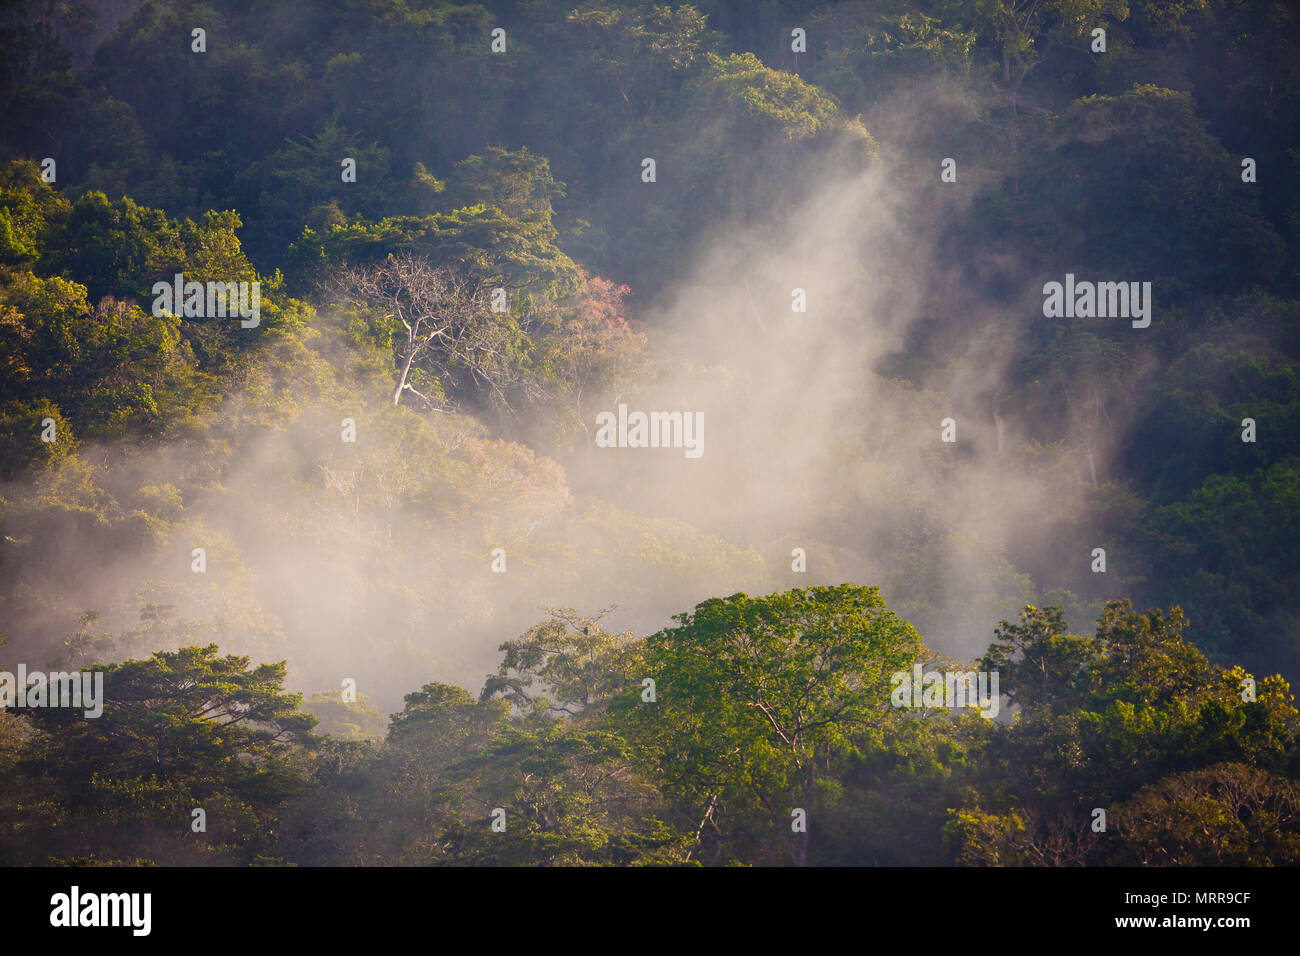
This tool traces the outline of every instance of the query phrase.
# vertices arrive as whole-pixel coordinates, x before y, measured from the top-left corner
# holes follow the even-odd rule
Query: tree
[[[624,300],[632,291],[596,276],[584,275],[584,289],[556,307],[561,316],[556,328],[547,335],[540,346],[550,402],[560,409],[562,432],[571,433],[580,427],[590,444],[590,407],[611,398],[610,404],[617,404],[626,388],[633,383],[646,364],[643,355],[646,339],[638,324],[623,317]]]
[[[626,686],[624,651],[632,636],[631,631],[616,635],[605,632],[599,621],[614,608],[607,608],[588,618],[569,608],[559,609],[547,608],[552,618],[532,628],[517,640],[504,643],[499,648],[505,653],[497,673],[488,677],[482,693],[483,701],[499,696],[526,714],[559,714],[575,716],[604,701]]]
[[[1300,458],[1292,456],[1244,475],[1213,475],[1182,500],[1155,510],[1150,523],[1167,545],[1157,556],[1153,576],[1160,593],[1183,601],[1195,616],[1203,646],[1220,654],[1228,653],[1254,667],[1295,667],[1300,661],[1300,646],[1293,637],[1279,642],[1279,635],[1294,634],[1294,607],[1291,597],[1300,578]],[[1267,643],[1267,655],[1259,645]]]
[[[86,286],[54,276],[45,280],[23,271],[12,278],[7,291],[10,307],[0,307],[0,367],[10,371],[8,380],[0,383],[0,404],[24,394],[58,395],[64,411],[78,422],[85,436],[120,435],[132,432],[155,435],[207,404],[211,377],[197,370],[198,360],[182,329],[182,321],[173,315],[152,316],[133,302],[104,297],[95,308],[88,303]]]
[[[388,722],[375,707],[371,699],[366,694],[358,694],[354,701],[344,701],[338,691],[323,691],[312,695],[303,705],[303,710],[313,715],[318,721],[315,732],[350,741],[382,739],[386,731]]]
[[[183,271],[186,254],[179,223],[169,219],[163,211],[140,206],[128,197],[112,202],[101,192],[93,191],[84,194],[73,204],[65,227],[52,235],[41,259],[41,270],[73,277],[86,277],[89,299],[96,302],[105,295],[146,299],[155,281],[170,279],[175,272]],[[221,276],[225,282],[240,278]]]
[[[559,720],[540,725],[507,727],[486,749],[450,769],[434,799],[439,811],[435,860],[464,864],[546,866],[664,864],[684,862],[690,836],[661,822],[662,799],[650,779],[638,771],[632,748],[621,735],[602,729],[573,727]],[[504,830],[493,830],[494,824],[504,824]]]
[[[414,254],[401,254],[375,265],[345,268],[330,281],[330,288],[358,307],[376,312],[382,319],[393,324],[393,340],[398,376],[391,400],[393,405],[400,404],[404,391],[409,390],[431,408],[444,407],[455,383],[449,372],[466,368],[475,382],[501,392],[510,382],[511,346],[518,341],[518,331],[507,317],[494,318],[488,310],[488,290],[451,266],[437,266]],[[432,394],[417,389],[412,381],[418,361]]]
[[[982,669],[999,672],[1001,685],[1009,702],[1020,707],[1024,713],[1059,712],[1078,706],[1082,699],[1082,678],[1101,656],[1101,649],[1091,637],[1068,634],[1068,625],[1060,608],[1054,607],[1040,609],[1031,605],[1022,610],[1018,625],[1003,620],[995,630],[995,641],[979,663]]]
[[[1124,393],[1135,372],[1135,363],[1119,343],[1087,333],[1067,337],[1048,359],[1049,366],[1048,381],[1061,395],[1068,419],[1070,436],[1079,440],[1084,447],[1092,486],[1098,487],[1098,459],[1109,449],[1115,426],[1108,406],[1124,398]]]
[[[1129,13],[1126,0],[977,0],[974,6],[977,16],[995,41],[1001,57],[1002,79],[1014,98],[1026,76],[1040,61],[1042,52],[1037,42],[1044,36],[1053,42],[1084,37],[1091,28],[1105,26],[1110,19],[1125,20]]]
[[[1300,430],[1300,364],[1282,355],[1261,353],[1238,341],[1223,342],[1216,331],[1213,340],[1188,349],[1167,367],[1143,394],[1142,409],[1125,439],[1123,469],[1151,489],[1151,498],[1163,505],[1185,497],[1213,475],[1233,474],[1242,477],[1260,467],[1272,465],[1293,452],[1289,444],[1264,441],[1249,443],[1223,441],[1222,435],[1240,435],[1242,419],[1249,417],[1291,435]]]
[[[1113,851],[1112,861],[1121,865],[1152,866],[1292,866],[1300,864],[1300,787],[1294,781],[1239,763],[1222,763],[1200,770],[1169,776],[1146,787],[1114,809],[1110,817],[1120,845]]]
[[[1068,270],[1083,279],[1151,280],[1155,301],[1152,321],[1175,329],[1183,324],[1172,308],[1199,292],[1229,292],[1273,279],[1284,261],[1285,244],[1261,212],[1259,193],[1239,187],[1241,167],[1198,114],[1191,94],[1138,83],[1119,95],[1092,95],[1074,101],[1058,115],[1035,125],[1009,175],[1015,186],[982,194],[977,201],[980,236],[994,242],[1005,228],[1015,231],[1017,254],[1029,253],[1049,264],[1058,281]],[[1114,328],[1114,319],[1101,320]]]
[[[707,26],[707,18],[691,5],[672,6],[646,3],[614,6],[604,2],[590,2],[568,14],[567,23],[579,31],[581,40],[576,52],[574,65],[594,79],[593,90],[607,89],[617,93],[630,120],[644,119],[671,77],[690,68],[715,42]]]
[[[66,198],[41,179],[39,167],[31,161],[13,160],[0,169],[0,262],[6,265],[29,264],[39,256],[45,232],[66,220],[71,207]]]
[[[1284,771],[1294,750],[1296,711],[1287,682],[1278,675],[1257,681],[1255,700],[1243,699],[1246,671],[1217,668],[1182,638],[1186,620],[1180,610],[1138,612],[1124,599],[1107,603],[1093,638],[1069,636],[1059,608],[1025,608],[1020,626],[1003,625],[981,666],[999,669],[1004,693],[1022,708],[1012,725],[998,727],[980,770],[986,810],[1017,813],[1027,829],[1021,845],[1029,860],[1065,862],[1078,855],[1072,834],[1081,833],[1091,808],[1124,800],[1155,779],[1224,762],[1239,762],[1275,772]]]
[[[481,154],[472,155],[457,163],[447,185],[447,198],[453,208],[483,205],[496,208],[509,217],[520,218],[530,214],[542,217],[549,223],[553,214],[553,201],[564,196],[566,187],[552,177],[548,159],[524,148],[516,153],[491,145]]]
[[[508,708],[500,701],[476,701],[470,693],[456,686],[429,682],[418,691],[405,695],[403,711],[392,716],[388,733],[389,744],[419,752],[426,765],[433,769],[446,765],[485,745],[505,718]]]
[[[825,53],[812,64],[811,75],[817,84],[837,96],[848,107],[857,109],[882,100],[901,87],[914,86],[938,74],[955,81],[969,77],[975,31],[953,27],[919,11],[880,15],[873,20],[864,17],[864,8],[856,4],[842,4],[814,10],[816,34],[829,37]]]
[[[557,232],[548,215],[531,211],[515,219],[495,207],[477,205],[425,216],[394,216],[371,222],[361,218],[333,224],[320,233],[307,227],[289,252],[290,266],[304,285],[328,286],[328,272],[337,269],[378,265],[391,256],[416,255],[438,266],[451,266],[464,271],[485,287],[502,286],[510,291],[510,312],[519,316],[541,311],[581,288],[581,270],[555,243]]]
[[[251,666],[248,657],[219,656],[216,644],[153,654],[151,658],[89,668],[103,673],[102,715],[86,720],[81,711],[64,707],[33,709],[27,715],[35,727],[45,732],[41,745],[24,760],[23,773],[62,794],[62,811],[53,815],[39,811],[27,822],[46,836],[29,844],[67,855],[101,854],[104,847],[131,847],[136,855],[162,854],[176,860],[250,862],[275,825],[279,807],[304,785],[304,750],[315,718],[298,710],[302,695],[284,693],[285,663]],[[191,810],[197,806],[206,810],[209,831],[203,841],[190,840]]]
[[[792,810],[803,809],[814,822],[819,781],[835,761],[880,740],[882,726],[894,711],[890,704],[891,674],[910,667],[922,648],[914,628],[888,611],[877,589],[848,585],[794,590],[757,599],[741,594],[700,603],[693,612],[676,616],[679,625],[646,638],[644,674],[656,681],[656,702],[642,703],[638,688],[620,704],[632,740],[643,742],[651,774],[691,817],[696,841],[737,842],[732,854],[751,843],[760,857],[802,865],[810,862],[811,830],[792,832]]]
[[[285,663],[263,664],[250,668],[249,658],[235,655],[219,656],[215,643],[202,647],[186,647],[174,652],[157,652],[149,658],[104,666],[104,714],[94,722],[85,721],[68,708],[55,708],[33,712],[41,727],[68,729],[61,752],[69,773],[75,773],[82,761],[101,771],[113,769],[188,771],[204,775],[240,763],[240,753],[268,756],[284,744],[304,740],[316,719],[298,711],[301,695],[284,693]]]
[[[462,688],[440,683],[430,683],[405,696],[403,710],[391,717],[387,737],[374,759],[349,774],[354,794],[343,814],[350,818],[347,852],[361,862],[403,865],[424,865],[443,854],[441,834],[448,824],[448,810],[438,796],[447,783],[448,769],[471,759],[502,733],[509,706],[498,700],[480,702]],[[309,834],[317,828],[307,819],[302,826]],[[304,808],[309,815],[314,811],[310,802]]]
[[[232,185],[241,207],[255,211],[257,239],[262,249],[282,250],[306,224],[319,227],[333,215],[381,216],[385,209],[407,197],[392,175],[390,151],[375,144],[358,142],[358,134],[340,125],[333,115],[319,123],[313,135],[286,140],[280,148],[245,167]],[[353,159],[368,189],[340,189],[341,158]]]

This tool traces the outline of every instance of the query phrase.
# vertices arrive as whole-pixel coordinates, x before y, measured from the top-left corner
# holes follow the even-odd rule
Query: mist
[[[1023,439],[1014,414],[995,422],[993,396],[1019,351],[1014,310],[965,281],[972,264],[942,255],[943,224],[965,200],[934,177],[916,175],[923,147],[914,156],[895,150],[867,169],[831,154],[738,206],[764,213],[720,219],[694,243],[688,271],[660,289],[635,289],[654,374],[598,409],[701,413],[705,426],[701,457],[670,448],[548,448],[543,430],[521,423],[533,449],[501,441],[464,415],[385,408],[377,380],[367,407],[300,407],[292,421],[231,435],[231,458],[176,513],[185,519],[169,532],[149,525],[107,554],[85,554],[71,541],[50,541],[47,565],[65,603],[102,614],[85,632],[118,638],[111,657],[213,640],[226,652],[289,661],[289,687],[306,692],[335,689],[349,677],[387,713],[428,680],[478,687],[497,662],[497,647],[545,617],[548,605],[592,613],[612,607],[605,628],[648,634],[709,596],[850,581],[881,586],[887,601],[941,652],[969,658],[986,648],[993,626],[1049,587],[1078,580],[1078,568],[1011,566],[1007,543],[1043,527],[1040,516],[1078,508],[1079,476],[1057,468],[1031,473],[1009,466],[1004,453]],[[142,492],[202,477],[210,448],[179,439],[126,461],[110,447],[97,452],[126,512]],[[37,658],[71,623],[43,618],[36,602],[5,625],[14,649]],[[947,351],[913,363],[912,382],[895,371],[918,326],[939,321]],[[457,473],[473,487],[472,501],[409,464],[419,458],[445,479]],[[212,416],[217,421],[248,415],[249,394],[235,394]],[[347,416],[357,421],[358,442],[340,445],[337,424]],[[337,322],[338,310],[321,301],[319,323]],[[904,135],[897,118],[885,122],[904,144],[926,134]],[[955,422],[955,443],[940,439],[946,418]],[[504,549],[506,573],[493,570],[494,548]],[[192,568],[195,547],[206,551],[202,573]],[[942,119],[944,92],[939,89],[931,116]],[[793,310],[801,289],[807,311]]]

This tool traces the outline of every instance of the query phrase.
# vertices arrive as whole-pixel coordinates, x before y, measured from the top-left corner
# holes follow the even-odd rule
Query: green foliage
[[[512,218],[520,218],[530,214],[537,215],[549,222],[553,214],[553,202],[564,197],[564,184],[553,180],[547,159],[531,152],[525,148],[516,153],[490,146],[483,155],[473,155],[456,164],[448,184],[448,197],[452,208],[479,206],[493,207]]]
[[[1042,56],[1040,39],[1082,42],[1092,28],[1128,18],[1129,10],[1126,0],[1001,0],[978,0],[968,6],[973,14],[972,19],[984,37],[991,41],[1000,54],[1002,71],[1001,80],[1013,92],[1018,90],[1031,70],[1039,64]]]
[[[605,702],[627,683],[625,646],[632,634],[612,635],[601,629],[599,622],[607,611],[588,618],[571,609],[548,609],[552,619],[530,629],[521,639],[504,643],[500,648],[504,655],[497,674],[488,677],[481,696],[485,701],[497,695],[524,713],[575,715]]]
[[[210,377],[198,371],[194,351],[182,332],[181,320],[169,315],[157,317],[148,314],[133,303],[104,298],[96,308],[88,304],[86,287],[54,277],[45,281],[29,273],[18,273],[10,284],[0,347],[0,359],[12,372],[0,390],[0,401],[16,401],[25,394],[59,395],[66,414],[72,415],[85,436],[157,435],[169,424],[207,403]]]
[[[320,276],[323,270],[345,263],[372,263],[398,253],[416,253],[437,265],[452,264],[473,272],[485,285],[503,285],[513,291],[524,308],[562,297],[578,289],[581,276],[577,266],[553,244],[557,234],[546,216],[532,211],[517,219],[481,205],[423,217],[387,217],[375,223],[361,219],[331,226],[321,235],[308,228],[290,250],[291,261],[301,274]]]
[[[643,668],[656,682],[657,704],[624,704],[647,765],[666,791],[714,828],[721,843],[745,834],[758,854],[772,860],[808,863],[808,835],[790,833],[791,807],[811,808],[821,768],[830,760],[854,753],[879,734],[889,712],[890,675],[909,666],[921,649],[915,630],[886,610],[877,590],[846,585],[798,590],[753,600],[742,594],[700,603],[693,613],[677,616],[678,626],[647,638]]]
[[[1284,259],[1284,246],[1272,225],[1260,214],[1258,194],[1240,181],[1240,165],[1208,131],[1189,94],[1141,84],[1118,96],[1090,96],[1077,100],[1043,128],[1024,149],[1011,189],[980,198],[979,204],[991,235],[1015,228],[1043,262],[1061,265],[1049,274],[1073,272],[1086,279],[1094,274],[1149,277],[1165,305],[1199,288],[1228,292],[1273,278]]]
[[[24,754],[19,771],[24,790],[55,788],[62,796],[61,806],[44,806],[26,820],[46,836],[28,845],[26,851],[63,856],[93,853],[110,841],[124,842],[168,857],[249,862],[254,849],[274,826],[277,808],[304,783],[296,743],[303,740],[315,721],[297,710],[302,695],[283,693],[284,664],[266,664],[250,668],[248,657],[219,657],[216,645],[155,653],[151,658],[103,666],[103,714],[92,721],[66,708],[36,709],[26,715],[43,734]],[[204,841],[188,840],[192,807],[203,808],[214,825]]]
[[[1243,763],[1273,772],[1284,772],[1295,754],[1297,713],[1288,683],[1279,676],[1260,680],[1253,696],[1245,693],[1247,673],[1239,667],[1227,672],[1214,666],[1181,636],[1187,623],[1181,611],[1136,613],[1127,601],[1109,602],[1092,638],[1069,635],[1059,609],[1025,609],[1019,625],[1002,624],[982,666],[997,668],[1020,711],[1014,724],[1000,730],[990,749],[991,762],[982,772],[1001,816],[969,808],[951,817],[947,826],[954,860],[969,862],[1023,861],[1054,865],[1102,860],[1113,848],[1088,839],[1091,809],[1130,799],[1148,782],[1225,762]]]
[[[1296,548],[1296,507],[1300,497],[1300,462],[1293,456],[1242,476],[1218,475],[1209,478],[1183,501],[1160,508],[1151,519],[1156,530],[1169,537],[1170,547],[1163,553],[1160,568],[1166,592],[1186,595],[1185,602],[1200,624],[1201,640],[1206,646],[1259,662],[1258,642],[1268,635],[1290,631],[1290,597],[1294,594],[1300,561]],[[1300,658],[1300,646],[1290,643],[1273,649],[1273,658],[1289,672]]]
[[[107,660],[105,715],[90,721],[64,709],[0,711],[0,863],[655,865],[659,864],[1266,865],[1298,862],[1296,713],[1287,677],[1300,673],[1300,588],[1296,280],[1300,272],[1300,19],[1293,4],[1198,0],[922,0],[883,4],[535,0],[502,8],[442,0],[227,4],[149,0],[100,19],[82,4],[12,4],[0,22],[0,546],[0,610],[9,658],[74,669]],[[672,354],[654,317],[708,252],[821,188],[873,168],[930,228],[942,282],[920,281],[896,358],[851,370],[916,414],[838,424],[827,463],[844,494],[773,536],[826,544],[823,570],[846,555],[892,596],[854,585],[708,599],[644,640],[566,607],[508,642],[480,693],[428,681],[386,722],[372,700],[290,694],[284,686],[333,687],[340,669],[395,707],[391,673],[471,677],[521,606],[617,593],[642,620],[663,620],[667,600],[773,587],[766,542],[726,538],[603,500],[577,471],[595,413],[691,363],[692,339]],[[949,414],[944,384],[977,377],[996,429],[997,474],[1048,476],[1063,494],[1031,529],[959,526],[907,470],[917,460],[941,483],[972,458],[894,455],[916,423]],[[937,660],[914,628],[949,639],[1028,603],[979,660],[1002,677],[1004,719],[890,708],[890,673]],[[455,341],[416,356],[390,300],[338,295],[341,277],[406,259],[464,281],[423,315]],[[1153,282],[1156,322],[1141,336],[1120,322],[1038,322],[1038,283],[1063,275]],[[152,288],[182,271],[190,281],[262,282],[262,323],[256,330],[154,310]],[[934,160],[960,157],[959,202],[935,197]],[[812,336],[818,349],[852,350],[862,314]],[[509,549],[511,592],[481,569],[493,547]],[[1112,568],[1091,575],[1078,541],[1105,542]],[[485,313],[479,294],[507,288],[509,313]],[[1066,610],[1100,619],[1093,634],[1070,634]],[[788,48],[793,13],[812,43],[806,54]],[[485,37],[504,21],[509,54],[489,54]],[[208,52],[187,52],[193,22],[208,30]],[[1093,808],[1109,807],[1112,830],[1091,832]],[[195,541],[209,552],[204,576],[189,570]],[[1088,50],[1095,26],[1108,30],[1105,56]],[[657,160],[657,182],[638,180],[643,156]],[[357,425],[358,442],[337,441],[342,418]],[[194,807],[207,810],[207,834],[189,829]],[[879,555],[852,550],[868,526]],[[342,158],[357,160],[357,182],[340,181]],[[1243,157],[1257,161],[1258,183],[1241,181]],[[1239,441],[1248,416],[1260,440]]]
[[[567,866],[682,862],[685,840],[662,824],[654,814],[658,800],[653,787],[637,776],[630,745],[618,735],[598,730],[576,730],[553,724],[530,728],[509,728],[486,749],[452,770],[438,798],[449,810],[440,837],[445,853],[440,862],[475,865]],[[494,816],[504,830],[493,831],[494,811],[505,811]]]
[[[1122,841],[1115,860],[1123,865],[1162,866],[1248,866],[1293,865],[1300,861],[1300,790],[1294,782],[1239,763],[1224,763],[1200,770],[1172,776],[1144,788],[1114,812],[1115,827]]]
[[[382,739],[387,730],[388,722],[379,712],[368,695],[358,694],[354,701],[344,701],[339,693],[331,691],[322,691],[311,696],[302,707],[305,711],[315,717],[318,722],[314,732],[349,741],[372,740]]]
[[[860,11],[847,6],[820,9],[814,13],[817,34],[829,37],[823,54],[813,67],[812,74],[818,85],[829,91],[854,108],[863,108],[908,85],[939,77],[958,80],[969,75],[976,32],[946,25],[939,19],[918,11],[880,15],[876,22],[863,22]]]
[[[1277,354],[1262,354],[1243,345],[1234,346],[1203,342],[1174,361],[1147,394],[1144,412],[1129,435],[1126,469],[1144,480],[1157,500],[1165,502],[1185,497],[1212,475],[1243,475],[1263,466],[1272,465],[1288,453],[1285,443],[1271,441],[1273,428],[1292,435],[1300,428],[1300,368],[1295,361]],[[1269,429],[1263,440],[1248,444],[1239,440],[1246,417]]]
[[[1020,707],[1025,715],[1058,712],[1075,708],[1082,702],[1083,690],[1079,682],[1100,657],[1101,652],[1093,638],[1066,633],[1068,625],[1060,608],[1041,609],[1028,605],[1021,613],[1018,625],[1002,621],[995,631],[995,641],[980,662],[982,669],[999,672],[1009,690],[1006,695],[1009,702]]]
[[[0,168],[0,262],[7,266],[32,263],[39,255],[48,230],[59,225],[68,217],[70,206],[66,198],[41,179],[39,168],[35,162],[15,160]]]

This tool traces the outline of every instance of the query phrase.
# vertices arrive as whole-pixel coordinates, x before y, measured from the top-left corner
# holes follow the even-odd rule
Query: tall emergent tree
[[[731,854],[748,844],[759,859],[809,863],[811,829],[795,823],[815,818],[819,780],[834,773],[833,764],[878,740],[893,714],[890,699],[892,673],[910,667],[922,650],[921,639],[912,626],[888,610],[877,588],[846,585],[793,590],[756,599],[740,594],[699,604],[693,613],[677,615],[678,626],[646,638],[645,675],[656,681],[654,704],[639,695],[625,712],[631,736],[641,742],[665,793],[694,815],[696,843],[715,842],[715,856],[732,844]]]

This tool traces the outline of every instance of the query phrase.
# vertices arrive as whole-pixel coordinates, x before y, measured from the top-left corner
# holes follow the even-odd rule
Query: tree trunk
[[[399,405],[402,393],[406,386],[406,381],[408,377],[411,366],[418,350],[413,348],[408,353],[405,360],[396,386],[392,398],[392,402],[395,406]]]

